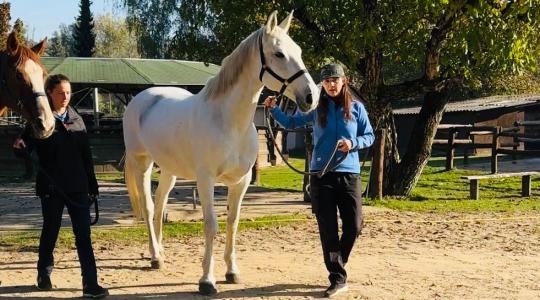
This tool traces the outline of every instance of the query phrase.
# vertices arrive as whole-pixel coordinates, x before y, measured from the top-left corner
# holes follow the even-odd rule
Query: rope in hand
[[[266,105],[264,109],[265,111],[265,117],[267,125],[267,129],[270,137],[273,143],[275,148],[282,159],[286,164],[290,168],[294,171],[300,174],[305,175],[315,175],[320,178],[327,173],[332,171],[338,167],[347,157],[349,152],[345,152],[345,154],[336,161],[335,165],[330,168],[329,167],[332,161],[335,157],[341,142],[337,141],[332,153],[330,157],[322,169],[316,172],[306,172],[298,169],[291,165],[288,161],[284,156],[278,146],[274,136],[272,128],[270,128],[270,117],[271,115]]]

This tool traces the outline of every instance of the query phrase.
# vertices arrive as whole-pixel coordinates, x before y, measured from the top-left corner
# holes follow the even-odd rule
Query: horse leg
[[[203,260],[203,274],[199,281],[199,292],[204,295],[213,295],[217,293],[214,275],[213,274],[214,265],[213,252],[213,241],[218,230],[217,217],[214,208],[214,188],[215,180],[211,176],[205,175],[203,176],[198,176],[197,181],[197,187],[203,211],[205,242],[205,250]]]
[[[168,200],[168,196],[171,190],[174,186],[176,180],[176,176],[166,172],[162,169],[160,177],[158,186],[155,192],[155,208],[154,225],[157,236],[157,241],[163,258],[164,251],[162,243],[162,234],[163,216],[164,210]]]
[[[226,242],[224,258],[227,265],[226,280],[227,283],[240,283],[239,272],[236,262],[235,244],[237,228],[238,228],[239,219],[241,204],[243,198],[248,188],[251,177],[251,168],[250,171],[236,184],[228,186],[228,193],[227,200],[228,208],[226,234]]]
[[[154,204],[151,197],[151,177],[153,162],[149,156],[145,155],[138,155],[131,157],[126,156],[126,163],[130,164],[128,171],[131,175],[126,176],[134,181],[138,195],[138,199],[137,199],[140,209],[140,211],[147,225],[149,237],[149,249],[151,257],[151,268],[158,269],[162,267],[163,263],[159,253],[158,244],[153,222],[154,216]]]

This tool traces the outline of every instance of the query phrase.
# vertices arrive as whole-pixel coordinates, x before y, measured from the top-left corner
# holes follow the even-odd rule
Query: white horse
[[[152,268],[160,268],[163,263],[162,232],[162,219],[169,192],[173,187],[177,177],[196,180],[204,218],[205,249],[203,263],[203,274],[199,281],[199,290],[202,294],[211,295],[217,293],[213,271],[213,241],[218,229],[217,218],[214,209],[214,186],[216,182],[221,182],[228,186],[228,212],[226,232],[226,246],[224,256],[227,265],[226,280],[229,284],[239,282],[235,253],[235,237],[238,224],[241,202],[251,180],[251,169],[255,162],[258,150],[258,141],[253,119],[258,99],[263,86],[280,91],[295,101],[303,111],[309,111],[317,106],[319,90],[307,71],[301,58],[301,49],[287,34],[293,12],[278,25],[275,11],[269,17],[265,26],[249,35],[231,54],[224,59],[219,73],[208,81],[207,85],[197,95],[191,95],[182,89],[167,87],[150,88],[136,95],[129,104],[124,115],[123,123],[126,152],[126,182],[134,214],[139,218],[143,217],[148,227]],[[151,172],[154,161],[159,165],[161,172],[153,204],[151,197]]]

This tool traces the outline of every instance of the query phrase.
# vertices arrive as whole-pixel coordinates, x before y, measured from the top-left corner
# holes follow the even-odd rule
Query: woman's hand
[[[268,96],[264,101],[264,103],[263,103],[266,108],[274,108],[276,105],[277,100],[275,96]]]
[[[26,145],[23,139],[19,138],[17,138],[14,142],[12,147],[16,149],[22,149],[26,147]]]
[[[342,152],[347,152],[351,150],[352,146],[352,141],[348,139],[341,139],[340,141],[339,139],[338,150]]]

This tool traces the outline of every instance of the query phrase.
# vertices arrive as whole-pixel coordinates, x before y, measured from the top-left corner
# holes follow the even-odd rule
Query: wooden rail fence
[[[519,121],[514,123],[514,127],[505,128],[498,126],[475,126],[467,124],[440,124],[438,127],[438,133],[446,133],[446,139],[442,138],[434,139],[433,145],[446,145],[446,170],[450,170],[454,168],[454,161],[455,151],[458,147],[464,149],[464,161],[467,163],[469,149],[491,149],[491,173],[494,174],[498,172],[498,155],[503,154],[512,155],[512,159],[516,159],[517,155],[540,156],[540,149],[524,149],[523,144],[540,144],[540,137],[531,134],[524,129],[536,127],[540,127],[540,121]],[[475,142],[477,136],[486,136],[490,137],[491,142]],[[503,137],[512,137],[512,142],[501,142]],[[532,132],[540,132],[540,130],[529,130]]]

